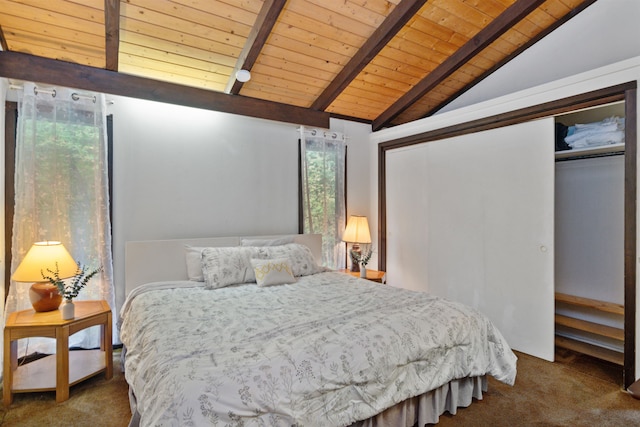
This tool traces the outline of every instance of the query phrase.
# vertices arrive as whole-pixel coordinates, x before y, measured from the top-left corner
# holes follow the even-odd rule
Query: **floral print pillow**
[[[251,258],[264,258],[257,251],[256,247],[212,247],[203,249],[201,260],[206,289],[213,289],[220,288],[236,284],[252,282],[256,281],[255,274],[251,262]]]

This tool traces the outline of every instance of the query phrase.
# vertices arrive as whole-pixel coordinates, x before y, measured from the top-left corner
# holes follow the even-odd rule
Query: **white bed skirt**
[[[428,424],[437,424],[439,416],[445,412],[455,415],[458,407],[468,407],[474,399],[481,400],[483,395],[487,390],[487,379],[485,375],[480,377],[471,377],[455,380],[436,389],[416,397],[408,399],[386,410],[374,417],[354,423],[349,427],[381,427],[398,426],[410,427],[417,426],[422,427]],[[136,408],[135,398],[130,388],[129,393],[132,416],[128,427],[139,427],[140,418]]]
[[[482,393],[487,391],[487,379],[485,375],[480,377],[471,377],[455,380],[436,389],[416,397],[408,399],[369,419],[354,423],[350,427],[376,427],[403,426],[408,427],[417,426],[422,427],[428,424],[437,424],[439,416],[445,412],[455,415],[458,407],[468,407],[474,399],[482,400]]]

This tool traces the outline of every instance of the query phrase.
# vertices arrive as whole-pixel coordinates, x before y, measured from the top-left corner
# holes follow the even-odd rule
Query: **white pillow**
[[[291,264],[288,258],[282,258],[278,259],[251,259],[251,261],[258,286],[268,286],[293,283],[296,281],[292,273]]]
[[[188,280],[193,281],[204,282],[204,277],[201,262],[202,252],[205,248],[203,247],[196,247],[185,245],[185,252]]]
[[[255,282],[256,278],[251,263],[251,258],[261,258],[255,247],[239,247],[217,247],[205,248],[202,252],[202,266],[206,289],[214,289],[241,283]]]
[[[289,236],[281,238],[273,239],[241,239],[241,246],[252,246],[256,247],[271,246],[278,246],[287,244],[294,243],[294,236]]]
[[[270,259],[288,258],[291,263],[293,275],[296,277],[314,274],[324,271],[324,269],[318,266],[309,247],[305,245],[297,243],[285,244],[287,245],[260,247],[256,248],[258,256],[253,258]]]

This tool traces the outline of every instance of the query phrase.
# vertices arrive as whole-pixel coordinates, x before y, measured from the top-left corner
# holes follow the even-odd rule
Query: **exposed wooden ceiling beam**
[[[397,33],[419,10],[428,0],[402,0],[394,9],[366,42],[362,46],[313,103],[310,108],[318,110],[325,110],[367,65],[386,45]]]
[[[119,52],[120,8],[120,0],[104,0],[105,26],[105,54],[106,58],[105,69],[117,72],[119,63]]]
[[[0,46],[1,50],[6,51],[10,50],[9,49],[8,44],[4,35],[4,33],[2,28],[0,25]]]
[[[249,34],[242,51],[237,60],[234,68],[224,91],[232,94],[238,94],[243,84],[235,78],[237,71],[244,69],[250,71],[272,30],[287,0],[266,0],[263,5]]]
[[[400,98],[384,112],[373,121],[373,131],[378,130],[387,125],[402,112],[448,77],[459,68],[507,31],[514,25],[542,4],[546,0],[518,0],[473,37],[452,55],[445,60],[422,80]]]
[[[0,52],[0,76],[19,80],[39,82],[104,93],[150,100],[265,119],[325,128],[329,128],[329,113],[311,110],[279,103],[216,92],[138,77],[107,70],[15,52]]]
[[[476,85],[503,66],[528,49],[552,32],[590,6],[598,0],[585,0],[573,9],[563,17],[528,41],[511,54],[486,71],[472,82],[423,115],[422,118],[429,117],[449,104]]]

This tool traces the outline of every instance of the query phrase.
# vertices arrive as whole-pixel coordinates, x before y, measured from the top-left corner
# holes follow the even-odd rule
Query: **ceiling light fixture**
[[[251,73],[247,70],[242,69],[236,72],[236,78],[238,81],[243,83],[249,81],[251,77]]]

